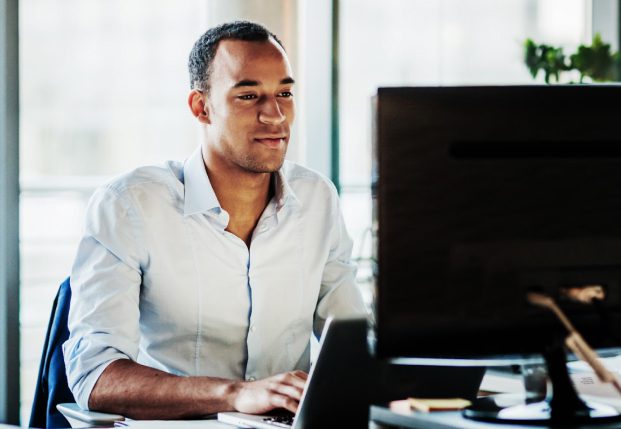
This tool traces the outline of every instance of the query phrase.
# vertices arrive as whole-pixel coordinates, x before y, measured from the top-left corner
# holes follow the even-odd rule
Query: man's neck
[[[216,195],[220,204],[231,216],[236,215],[244,215],[252,213],[262,213],[273,194],[271,183],[272,181],[272,173],[257,173],[250,175],[239,174],[234,176],[227,176],[211,170],[207,168],[208,175]]]
[[[238,169],[212,167],[206,163],[206,169],[211,184],[221,206],[229,215],[229,223],[226,229],[240,238],[249,246],[252,233],[260,217],[274,194],[273,173],[255,173],[242,171]]]

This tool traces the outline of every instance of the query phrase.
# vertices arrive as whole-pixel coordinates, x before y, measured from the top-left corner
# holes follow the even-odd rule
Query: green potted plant
[[[540,72],[544,72],[544,79],[546,83],[558,83],[562,74],[566,72],[575,71],[579,72],[580,77],[579,82],[583,83],[586,77],[594,82],[619,81],[621,77],[621,54],[617,52],[612,52],[610,44],[602,41],[600,34],[595,34],[591,45],[580,45],[575,52],[568,57],[564,53],[562,47],[556,47],[544,44],[538,44],[529,38],[524,43],[524,60],[532,77],[536,78]]]

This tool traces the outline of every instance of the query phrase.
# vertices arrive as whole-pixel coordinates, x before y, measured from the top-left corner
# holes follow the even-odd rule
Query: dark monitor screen
[[[552,312],[529,304],[525,295],[531,290],[553,296],[592,347],[604,348],[621,346],[621,126],[621,86],[608,85],[380,88],[374,100],[374,221],[377,227],[376,256],[376,354],[381,357],[467,358],[538,353],[566,332]]]

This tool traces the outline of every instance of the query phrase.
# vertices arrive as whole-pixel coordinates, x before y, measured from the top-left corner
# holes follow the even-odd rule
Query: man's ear
[[[194,89],[189,93],[188,100],[188,104],[192,113],[201,123],[206,124],[210,124],[209,115],[207,111],[207,100],[204,92]]]

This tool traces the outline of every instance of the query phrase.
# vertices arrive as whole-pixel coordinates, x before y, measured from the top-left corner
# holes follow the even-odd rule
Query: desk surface
[[[396,413],[383,406],[371,406],[371,419],[380,420],[384,426],[390,423],[390,427],[404,427],[416,429],[523,429],[527,428],[534,429],[551,429],[553,426],[529,425],[524,425],[489,423],[463,418],[462,413],[458,411],[423,413],[419,412],[410,412],[408,415]],[[607,424],[577,425],[574,428],[587,429],[621,429],[621,422]]]

